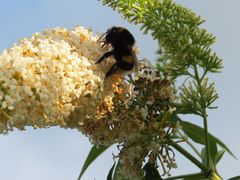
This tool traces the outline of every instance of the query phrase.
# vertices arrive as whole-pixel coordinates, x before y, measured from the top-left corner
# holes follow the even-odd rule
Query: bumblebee
[[[113,56],[116,61],[116,63],[110,68],[106,74],[106,78],[110,76],[116,72],[119,68],[126,71],[130,71],[134,68],[137,61],[137,58],[135,53],[134,52],[133,47],[135,43],[135,40],[132,34],[126,29],[122,27],[117,27],[113,26],[113,27],[109,29],[99,38],[97,42],[103,42],[102,48],[103,47],[110,44],[112,46],[112,50],[105,53],[97,60],[96,64],[98,64],[108,57]],[[104,37],[103,41],[100,40]]]

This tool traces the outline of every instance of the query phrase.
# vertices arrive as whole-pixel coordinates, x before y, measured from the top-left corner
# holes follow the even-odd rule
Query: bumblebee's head
[[[108,29],[106,33],[104,35],[106,34],[104,42],[104,46],[106,44],[110,44],[115,48],[121,46],[127,46],[125,45],[132,47],[134,45],[135,41],[135,40],[132,34],[126,29],[122,27],[118,27],[114,26],[112,28]]]

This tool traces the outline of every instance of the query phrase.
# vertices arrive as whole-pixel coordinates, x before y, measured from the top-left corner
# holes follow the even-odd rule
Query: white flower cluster
[[[47,127],[53,125],[59,125],[62,127],[66,127],[69,115],[76,109],[81,110],[81,116],[73,120],[77,121],[90,113],[96,113],[96,108],[103,97],[109,95],[111,96],[111,92],[106,90],[107,86],[104,86],[104,81],[105,73],[109,66],[109,61],[100,65],[95,65],[95,62],[105,51],[97,41],[98,37],[92,35],[91,31],[79,26],[72,30],[68,30],[64,28],[56,28],[47,30],[41,33],[35,33],[30,38],[19,40],[21,41],[8,50],[4,50],[0,56],[0,133],[5,133],[14,128],[22,129],[26,126],[41,127]]]
[[[155,67],[151,64],[151,62],[146,59],[144,59],[138,62],[138,69],[137,74],[138,78],[142,78],[147,79],[151,81],[158,80],[160,79],[160,77],[157,73],[157,71]]]

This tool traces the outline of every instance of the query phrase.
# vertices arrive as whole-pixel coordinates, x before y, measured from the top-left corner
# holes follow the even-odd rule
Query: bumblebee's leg
[[[113,50],[105,53],[100,57],[96,63],[97,64],[101,63],[104,59],[112,55],[113,55],[114,51]]]
[[[109,70],[106,74],[106,77],[104,78],[106,78],[113,74],[117,71],[118,67],[118,65],[116,62]]]

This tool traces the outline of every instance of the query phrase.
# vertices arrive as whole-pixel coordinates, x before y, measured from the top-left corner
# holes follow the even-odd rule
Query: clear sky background
[[[142,35],[137,26],[128,23],[118,14],[107,7],[102,6],[100,2],[96,0],[43,0],[39,1],[27,0],[2,0],[0,3],[0,51],[10,47],[21,38],[28,37],[35,32],[40,32],[47,28],[52,28],[57,26],[69,28],[79,25],[92,28],[94,32],[105,32],[106,29],[114,25],[126,27],[133,33],[137,41],[137,45],[141,51],[140,58],[145,57],[153,61],[156,57],[155,53],[157,48],[157,43],[148,35]],[[86,137],[76,130],[67,130],[54,127],[54,128],[34,130],[30,128],[23,132],[16,130],[6,135],[0,135],[0,180],[75,180],[77,177],[91,145]],[[211,77],[216,83],[220,97],[216,104],[219,108],[209,112],[209,130],[229,146],[239,159],[240,157],[240,122],[239,118],[240,106],[240,82],[239,84],[240,72],[239,70],[240,64],[239,54],[240,50],[239,44],[240,40],[240,0],[220,0],[202,1],[178,0],[176,1],[192,9],[207,21],[202,26],[217,37],[217,43],[212,47],[223,60],[224,68],[221,74],[217,74]],[[85,180],[104,180],[113,162],[111,153],[116,150],[112,148],[105,153],[90,167],[82,179]],[[240,160],[237,160],[226,154],[223,158],[218,167],[219,171],[224,178],[224,180],[233,176],[240,175]],[[192,164],[177,154],[178,169],[172,172],[176,174],[199,171]],[[189,118],[193,121],[199,121],[199,119]]]

